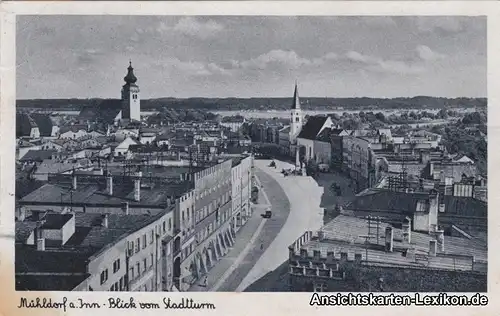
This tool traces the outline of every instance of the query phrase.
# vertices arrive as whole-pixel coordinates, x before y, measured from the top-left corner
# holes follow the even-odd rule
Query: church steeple
[[[128,72],[127,74],[124,78],[124,81],[128,84],[136,84],[134,83],[138,80],[137,79],[133,72],[133,68],[130,60],[129,62]]]
[[[302,111],[300,105],[300,101],[298,91],[298,85],[296,80],[293,101],[290,112],[291,112],[290,121],[290,144],[296,144],[297,137],[302,129],[303,120]]]
[[[137,78],[134,74],[132,65],[130,60],[127,74],[124,78],[125,83],[122,87],[122,118],[125,119],[140,121],[140,90],[137,84],[136,85]]]
[[[291,109],[294,110],[300,110],[300,101],[298,92],[298,88],[297,79],[295,82],[295,88],[294,92],[293,103]]]

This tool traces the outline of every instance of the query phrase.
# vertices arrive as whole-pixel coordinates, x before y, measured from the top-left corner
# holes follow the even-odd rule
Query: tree
[[[486,116],[482,115],[478,112],[472,112],[474,113],[470,113],[466,114],[462,120],[462,123],[467,125],[468,124],[486,124]]]
[[[375,114],[376,119],[380,121],[385,123],[385,117],[383,113],[381,112],[379,112]]]
[[[342,125],[343,129],[352,130],[360,129],[359,128],[361,124],[362,123],[358,120],[352,119],[348,119],[344,121],[343,120]]]
[[[446,119],[448,118],[448,114],[446,110],[445,109],[441,109],[436,115],[438,118],[442,119]]]

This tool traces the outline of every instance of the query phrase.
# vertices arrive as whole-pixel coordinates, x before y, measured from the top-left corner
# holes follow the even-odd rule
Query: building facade
[[[207,273],[219,258],[225,255],[234,242],[235,234],[232,218],[232,201],[231,196],[232,192],[231,177],[232,160],[228,159],[205,169],[194,174],[194,227],[191,232],[177,237],[174,241],[174,278],[177,288],[182,291],[189,289],[193,283]]]
[[[251,183],[252,175],[253,157],[249,155],[245,157],[233,159],[233,165],[231,171],[232,197],[232,205],[233,229],[237,232],[247,221],[251,215],[252,210],[250,206],[250,201],[252,184]]]

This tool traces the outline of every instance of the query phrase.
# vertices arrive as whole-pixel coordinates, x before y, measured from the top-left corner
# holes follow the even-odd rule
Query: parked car
[[[272,214],[273,213],[269,210],[268,209],[265,213],[261,214],[261,217],[268,219],[271,218]]]

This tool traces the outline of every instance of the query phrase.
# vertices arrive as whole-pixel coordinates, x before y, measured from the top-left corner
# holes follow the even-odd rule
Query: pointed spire
[[[301,109],[300,105],[300,101],[298,91],[298,84],[296,79],[295,86],[294,95],[293,100],[292,109],[295,109],[300,110]]]
[[[129,60],[129,64],[128,71],[127,75],[124,77],[124,81],[128,84],[134,84],[137,80],[137,79],[133,72],[133,68],[132,65],[131,60]]]

